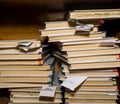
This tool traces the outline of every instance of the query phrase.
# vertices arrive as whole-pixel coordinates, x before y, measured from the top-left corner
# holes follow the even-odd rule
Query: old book
[[[40,90],[39,91],[39,92],[30,91],[26,92],[22,91],[13,91],[11,92],[11,96],[15,97],[26,96],[34,96],[38,97]],[[57,97],[62,98],[61,92],[56,92],[55,95]]]
[[[23,77],[21,76],[28,77],[33,77],[31,76],[36,77],[46,77],[52,75],[52,71],[48,70],[49,71],[41,70],[31,70],[33,71],[29,70],[16,70],[18,71],[13,70],[7,71],[9,70],[1,70],[0,73],[1,78],[3,76],[4,78],[4,76],[8,77],[6,76],[11,77],[17,77],[17,76],[21,77],[19,76]]]
[[[42,36],[46,36],[50,37],[59,36],[57,37],[62,36],[74,35],[76,30],[74,27],[68,27],[70,28],[61,29],[63,28],[58,29],[54,29],[46,30],[41,30],[41,32]]]
[[[30,40],[1,40],[0,43],[0,49],[4,48],[2,49],[12,48],[16,48],[20,46],[24,46],[28,47],[32,46],[32,48],[38,48],[40,47],[41,43],[41,42],[37,40],[32,39]],[[34,46],[35,47],[33,47],[33,46]]]
[[[77,57],[75,57],[71,58],[73,57],[69,58],[68,57],[68,62],[69,64],[80,63],[86,63],[97,62],[101,62],[112,61],[120,59],[119,58],[119,54],[114,54],[110,55],[105,55],[91,56],[85,56],[81,57],[83,56]]]
[[[99,44],[103,42],[116,42],[117,39],[113,37],[106,37],[108,38],[99,39],[91,40],[81,41],[77,41],[67,42],[63,42],[62,45],[65,46],[73,45],[77,45],[80,44],[78,45],[82,44],[80,45],[85,44],[99,43]]]
[[[74,103],[70,102],[68,103],[71,104],[83,104],[83,102],[81,103],[76,103],[72,102]],[[104,104],[118,104],[116,102],[114,103],[101,103]],[[102,104],[100,103],[84,103],[87,104]]]
[[[10,54],[12,55],[6,54],[0,54],[0,60],[4,60],[2,61],[7,60],[37,60],[42,58],[42,54]]]
[[[15,83],[37,83],[35,84],[39,83],[43,84],[46,83],[50,83],[51,82],[50,78],[46,77],[27,77],[29,78],[23,77],[1,77],[0,80],[0,84],[3,83],[7,83],[5,82],[11,83],[9,82],[13,83],[17,82]]]
[[[102,92],[107,91],[111,91],[109,92],[114,91],[118,91],[118,87],[116,86],[108,86],[110,87],[106,86],[101,86],[103,85],[99,86],[80,86],[75,90],[78,91],[93,91],[100,92],[100,91]]]
[[[120,67],[120,62],[118,59],[118,61],[104,62],[88,63],[84,63],[76,64],[71,64],[70,70],[74,70],[83,69],[87,69],[92,68],[90,69],[101,68],[107,68]]]
[[[85,34],[79,34],[64,36],[58,36],[60,37],[56,36],[52,37],[49,38],[49,42],[59,42],[57,41],[62,42],[67,42],[78,41],[89,40],[102,39],[103,39],[103,38],[105,34],[104,32],[95,32],[97,33]]]
[[[106,100],[102,99],[79,99],[75,98],[77,99],[72,98],[67,100],[67,101],[71,103],[80,103],[78,104],[82,103],[85,104],[83,103],[87,104],[91,103],[92,104],[96,103],[94,104],[99,103],[97,104],[101,103],[100,104],[106,103],[104,104],[116,103],[116,99],[104,99]]]
[[[56,21],[52,22],[45,22],[45,29],[57,29],[64,28],[62,29],[67,28],[68,28],[72,27],[70,23],[68,22],[70,21]]]
[[[98,43],[95,43],[91,44],[87,44],[81,45],[77,45],[63,46],[62,49],[64,51],[73,51],[84,50],[88,50],[101,49],[110,49],[115,48],[113,44],[113,46],[103,46],[103,47],[99,45],[101,44]]]
[[[120,16],[120,9],[99,9],[101,10],[97,9],[99,10],[79,10],[71,11],[70,14],[70,19],[83,19],[81,20],[88,19],[86,20],[91,19],[95,19],[108,18],[108,19],[111,18],[119,18]]]
[[[73,51],[67,52],[68,58],[75,57],[85,56],[89,56],[102,55],[106,55],[119,54],[120,50],[120,48],[113,48],[115,49],[110,49],[96,50],[90,50],[84,51],[86,50],[80,51]]]
[[[105,94],[98,94],[92,93],[94,94],[68,94],[68,98],[71,99],[71,98],[80,99],[116,99],[117,101],[117,98],[118,100],[117,95],[113,95]]]
[[[28,83],[7,83],[3,82],[3,84],[1,81],[0,86],[0,88],[26,88],[31,87],[29,88],[34,87],[48,86],[48,83],[44,83],[43,85],[43,83],[39,84],[41,83],[37,84],[33,83],[32,84]]]
[[[113,96],[118,96],[119,95],[118,91],[77,91],[73,92],[66,92],[65,95],[66,97],[70,96],[74,96],[75,94],[78,95],[92,95],[90,96],[94,95],[92,96],[96,95],[100,95]]]
[[[39,103],[44,104],[45,103],[49,104],[50,101],[50,103],[54,102],[52,103],[56,102],[57,104],[57,102],[62,103],[62,99],[60,98],[56,98],[51,101],[50,100],[52,99],[42,99],[42,100],[38,98],[40,97],[24,97],[20,96],[22,97],[14,97],[10,98],[11,101],[17,103],[37,103],[41,104]]]
[[[87,77],[97,78],[98,77],[99,78],[99,77],[118,77],[119,76],[119,73],[118,72],[104,72],[104,71],[103,72],[101,71],[101,72],[90,72],[90,73],[89,72],[79,72],[79,71],[75,73],[73,73],[72,72],[66,75],[66,76],[87,76]],[[77,69],[70,69],[70,70],[77,70]],[[81,68],[81,69],[84,69],[84,68]],[[79,69],[78,69],[79,70]]]
[[[16,88],[10,88],[9,91],[12,92],[34,92],[39,93],[41,89],[44,85],[43,83],[43,86],[37,87],[29,87],[21,88],[23,87],[19,88],[14,89]],[[56,91],[56,92],[60,93],[58,92],[61,92],[61,87],[59,86],[57,86]],[[48,86],[52,86],[50,85],[45,85]]]
[[[33,50],[26,52],[22,51],[19,49],[13,49],[9,48],[11,49],[0,49],[0,54],[10,54],[8,55],[13,54],[37,54],[42,53],[42,49],[41,48]]]
[[[22,66],[16,65],[12,66],[6,65],[8,66],[0,66],[0,71],[46,71],[50,70],[50,66],[48,65],[42,65],[36,66],[37,65],[28,66],[30,65]]]
[[[3,61],[0,61],[0,65],[42,65],[43,64],[43,60],[39,59],[41,60],[11,60],[13,61],[9,60],[4,61],[6,60]]]
[[[109,86],[116,85],[116,81],[90,81],[86,80],[82,85],[88,86],[86,85],[91,86],[89,85],[93,86],[93,85],[97,86],[104,85],[102,86],[106,85]]]

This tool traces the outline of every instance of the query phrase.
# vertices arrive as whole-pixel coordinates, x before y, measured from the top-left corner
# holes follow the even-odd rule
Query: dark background
[[[99,9],[116,9],[120,8],[120,0],[0,0],[0,40],[9,39],[24,39],[35,38],[39,38],[40,32],[39,34],[38,29],[43,28],[44,28],[44,22],[47,21],[66,20],[67,20],[67,17],[70,10],[78,10]],[[100,30],[107,30],[107,35],[110,36],[114,36],[118,33],[120,32],[120,21],[119,19],[117,20],[105,21],[105,25],[104,23],[100,28]],[[5,96],[9,94],[7,91],[7,89],[0,89],[0,104],[6,104],[8,99],[8,98]]]

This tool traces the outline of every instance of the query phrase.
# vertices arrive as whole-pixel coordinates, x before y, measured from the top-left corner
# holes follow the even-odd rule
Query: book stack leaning
[[[117,102],[119,94],[119,90],[117,84],[117,79],[119,75],[118,67],[120,67],[120,50],[117,39],[113,37],[105,37],[105,32],[101,31],[98,31],[97,26],[95,25],[86,24],[84,25],[79,23],[79,25],[72,23],[72,27],[68,21],[58,21],[54,22],[46,22],[46,29],[42,30],[41,31],[42,36],[48,36],[48,43],[46,43],[45,47],[47,47],[45,51],[44,52],[47,57],[43,57],[46,59],[44,63],[52,62],[54,65],[56,60],[58,64],[58,67],[53,67],[55,72],[58,72],[59,78],[58,76],[59,84],[65,88],[64,91],[64,99],[66,103],[73,104],[117,104]],[[81,80],[80,77],[86,77],[82,83],[77,85],[76,82],[79,80]],[[52,60],[53,58],[54,62],[49,60]],[[74,89],[72,87],[76,86]],[[77,78],[79,79],[74,79]],[[67,84],[62,84],[65,83]]]
[[[1,40],[0,43],[0,88],[7,88],[10,92],[10,99],[9,104],[24,104],[28,103],[35,104],[37,103],[42,104],[49,104],[47,103],[53,104],[59,101],[58,99],[53,100],[55,99],[49,100],[50,95],[49,97],[48,95],[48,101],[47,99],[43,99],[43,95],[40,95],[42,88],[44,88],[44,92],[47,91],[44,87],[50,87],[51,85],[51,80],[52,72],[49,65],[43,65],[42,52],[41,44],[40,40]],[[55,97],[59,95],[59,90],[58,88],[54,91],[58,93],[55,95],[54,95]]]

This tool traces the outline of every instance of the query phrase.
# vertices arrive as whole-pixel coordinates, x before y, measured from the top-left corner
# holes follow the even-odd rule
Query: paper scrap
[[[39,96],[42,97],[48,97],[53,98],[55,95],[56,90],[56,86],[43,86],[40,92]]]
[[[22,42],[18,42],[18,46],[21,45],[22,46],[26,46],[26,47],[30,46],[33,42],[29,41],[20,41]]]
[[[87,78],[86,76],[71,76],[73,77],[68,77],[66,80],[65,78],[64,82],[60,85],[73,91],[76,89],[74,88],[76,88],[84,82]]]

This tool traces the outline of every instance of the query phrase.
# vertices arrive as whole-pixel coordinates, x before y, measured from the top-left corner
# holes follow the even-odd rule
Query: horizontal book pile
[[[53,99],[49,101],[41,98],[42,95],[39,95],[39,92],[40,94],[42,88],[46,86],[47,87],[51,86],[52,82],[51,77],[52,79],[52,70],[51,70],[49,65],[43,65],[42,52],[41,44],[40,40],[1,40],[0,43],[0,88],[8,88],[11,94],[10,95],[10,99],[9,104],[14,104],[18,103],[22,104],[29,103],[37,103],[48,104],[48,102],[51,102],[49,103],[54,104],[54,102],[62,102],[62,101],[58,96],[60,93],[60,88],[56,90],[57,89],[54,89],[55,93],[53,97],[55,96],[56,98],[55,100]],[[52,96],[48,96],[48,98],[50,97]],[[43,91],[44,92],[47,90]]]
[[[120,49],[118,44],[119,42],[120,41],[113,37],[105,37],[105,32],[101,31],[98,30],[98,26],[93,24],[70,23],[67,21],[46,22],[46,27],[44,30],[40,30],[41,32],[41,36],[46,37],[47,35],[47,43],[46,40],[43,46],[44,48],[43,54],[44,52],[44,63],[50,64],[54,64],[55,59],[58,63],[58,67],[54,67],[54,73],[58,73],[59,77],[57,77],[58,81],[61,86],[65,87],[65,94],[64,98],[66,102],[66,103],[73,104],[117,104],[118,97],[119,95],[119,91],[117,83],[117,79],[119,78],[119,72],[118,67],[120,67]],[[81,84],[79,84],[79,80],[83,80]],[[86,77],[82,79],[80,77]]]

